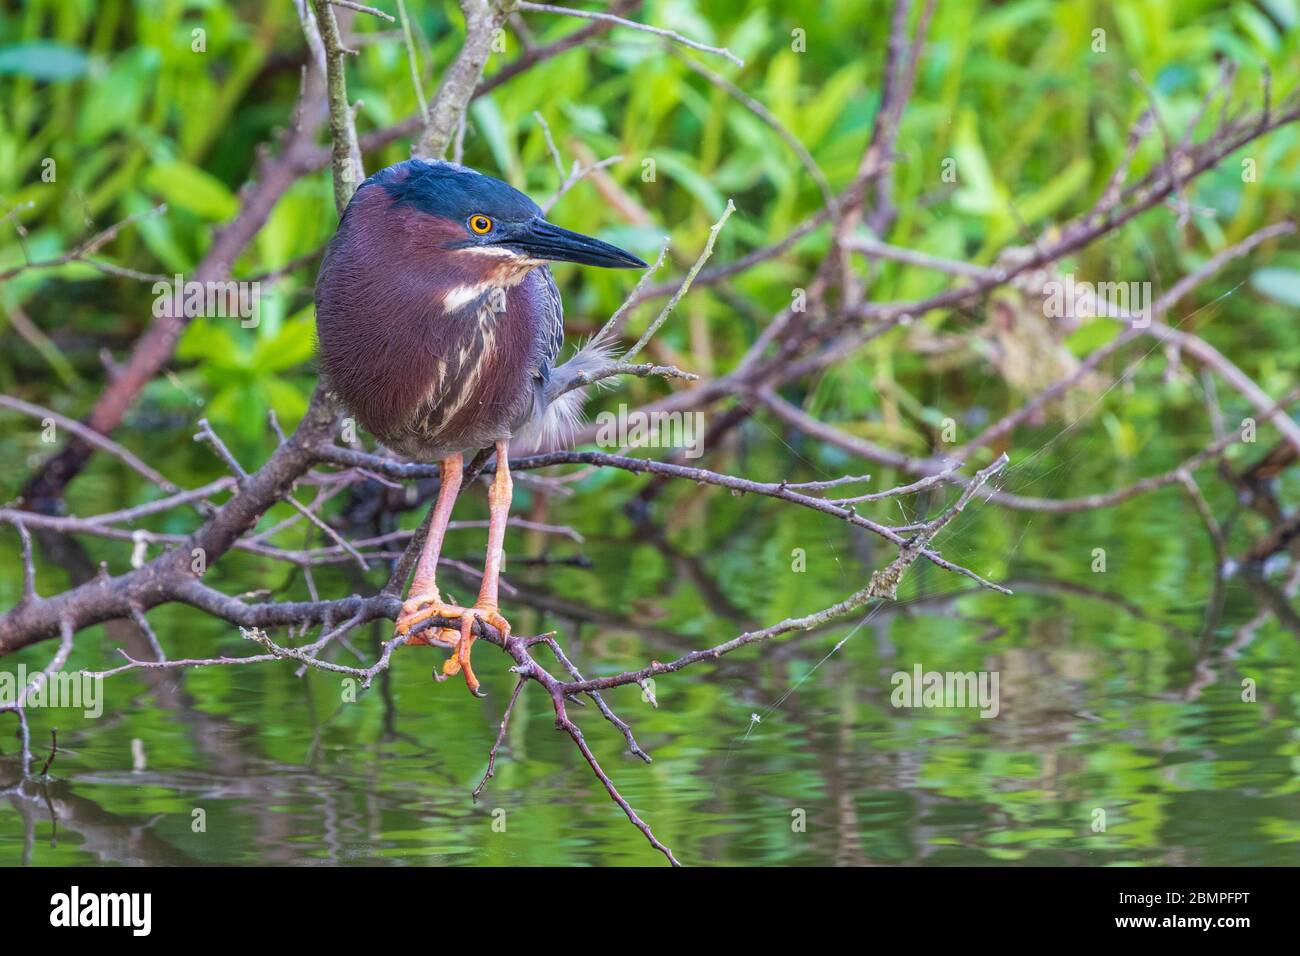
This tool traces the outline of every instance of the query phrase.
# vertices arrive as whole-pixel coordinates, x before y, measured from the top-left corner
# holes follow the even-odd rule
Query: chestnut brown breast
[[[325,255],[315,291],[320,370],[327,386],[366,429],[399,454],[425,461],[484,447],[508,437],[538,411],[542,388],[559,348],[562,320],[550,273],[543,265],[506,276],[497,271],[505,267],[479,256],[443,252],[459,226],[396,203],[382,187],[364,186],[356,193]]]

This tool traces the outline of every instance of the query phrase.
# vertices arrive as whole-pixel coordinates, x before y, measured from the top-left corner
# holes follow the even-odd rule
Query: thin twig
[[[384,19],[391,23],[397,22],[394,17],[387,13],[374,7],[359,3],[354,0],[327,0],[330,4],[341,7],[364,13]],[[398,0],[400,6],[401,0]]]
[[[488,783],[494,776],[496,758],[500,747],[506,735],[510,717],[523,689],[528,681],[528,677],[521,677],[516,683],[500,721],[498,733],[494,742],[489,751],[486,772],[479,783],[472,792],[472,799],[476,802]]]
[[[540,4],[522,0],[517,5],[517,9],[521,11],[556,14],[608,22],[620,26],[661,36],[695,50],[725,57],[737,66],[743,67],[745,62],[725,48],[709,46],[690,39],[673,31],[643,24],[610,14],[555,6],[548,4]]]
[[[164,476],[121,445],[80,422],[38,405],[6,395],[0,395],[0,406],[36,418],[49,420],[72,433],[94,447],[113,456],[169,494],[177,493],[178,487]]]
[[[667,319],[676,306],[689,290],[695,278],[711,256],[718,235],[729,217],[735,210],[734,202],[729,198],[722,215],[710,229],[708,238],[703,249],[676,292],[664,306],[656,318],[638,340],[621,358],[625,363],[641,351]]]

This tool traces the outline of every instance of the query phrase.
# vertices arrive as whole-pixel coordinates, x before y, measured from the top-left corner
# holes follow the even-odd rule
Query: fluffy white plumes
[[[583,420],[583,410],[587,394],[586,387],[572,388],[572,383],[582,375],[594,374],[616,361],[616,343],[598,334],[582,345],[570,359],[553,370],[539,405],[530,419],[513,438],[512,443],[524,453],[551,450],[569,445]],[[597,385],[604,385],[606,380],[601,380]]]

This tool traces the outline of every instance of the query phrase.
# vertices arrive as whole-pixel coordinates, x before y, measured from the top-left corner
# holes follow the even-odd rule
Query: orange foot
[[[436,588],[410,596],[404,603],[396,621],[395,634],[400,635],[409,635],[413,628],[424,621],[434,617],[459,619],[466,609],[459,606],[445,604]],[[451,628],[438,627],[426,629],[409,637],[407,645],[435,645],[454,648],[460,639],[459,631]]]
[[[473,629],[476,620],[481,619],[496,628],[504,638],[509,637],[511,630],[509,623],[500,613],[496,605],[480,603],[471,608],[459,609],[460,632],[455,643],[455,652],[444,664],[441,675],[434,674],[437,679],[443,680],[463,671],[467,685],[471,693],[478,697],[486,697],[479,689],[479,682],[472,671],[470,653],[473,644],[476,639]]]

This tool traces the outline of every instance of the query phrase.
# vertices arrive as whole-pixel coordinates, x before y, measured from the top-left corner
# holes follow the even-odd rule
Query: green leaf
[[[510,144],[505,122],[497,105],[490,96],[484,96],[474,101],[470,111],[475,127],[489,146],[500,174],[507,177],[512,167],[513,152]]]
[[[804,107],[797,132],[805,147],[811,149],[821,141],[832,124],[844,111],[846,105],[853,96],[859,92],[862,83],[863,71],[861,64],[853,63],[840,70],[817,92],[815,97]]]
[[[308,403],[307,396],[288,382],[272,378],[262,382],[263,390],[282,427],[288,429],[293,427],[305,414]]]
[[[976,117],[972,111],[966,109],[962,114],[958,124],[954,145],[957,179],[959,187],[954,196],[954,205],[963,211],[978,214],[992,214],[1004,208],[1004,200],[981,142]]]
[[[1255,291],[1282,304],[1300,308],[1300,270],[1277,267],[1265,267],[1256,270],[1251,274],[1250,282]]]
[[[697,171],[693,159],[674,152],[658,151],[655,153],[659,169],[697,199],[713,217],[720,216],[726,201],[711,180]]]
[[[262,404],[251,390],[241,384],[222,389],[208,404],[206,416],[219,431],[233,427],[237,429],[242,440],[251,441],[257,438],[263,424],[262,413]]]
[[[314,351],[315,325],[312,318],[308,317],[287,322],[276,335],[258,341],[253,354],[253,367],[260,372],[273,372],[295,367],[310,359]]]
[[[208,220],[220,221],[234,217],[239,207],[238,200],[222,182],[203,170],[179,160],[173,160],[153,166],[146,175],[146,184],[153,190],[163,196],[170,205],[186,209]]]
[[[137,48],[118,56],[105,75],[95,77],[87,83],[87,95],[79,110],[78,129],[80,136],[91,141],[98,140],[111,131],[131,129],[139,126],[139,118],[147,93],[156,88],[156,79],[160,58],[157,49]]]
[[[83,75],[89,66],[89,59],[83,50],[53,41],[33,41],[0,48],[0,75],[24,75],[38,80],[52,82],[70,79]]]
[[[1086,157],[1079,157],[1039,190],[1016,201],[1020,214],[1026,222],[1033,223],[1053,213],[1080,193],[1087,183],[1092,171],[1092,164]]]
[[[246,369],[246,355],[239,347],[231,330],[232,319],[209,319],[200,317],[193,319],[183,334],[177,346],[176,354],[179,359],[199,362],[210,368],[229,372]]]
[[[1086,355],[1115,338],[1120,333],[1121,325],[1108,318],[1098,318],[1082,323],[1079,328],[1065,339],[1065,344],[1072,354],[1079,357]]]

